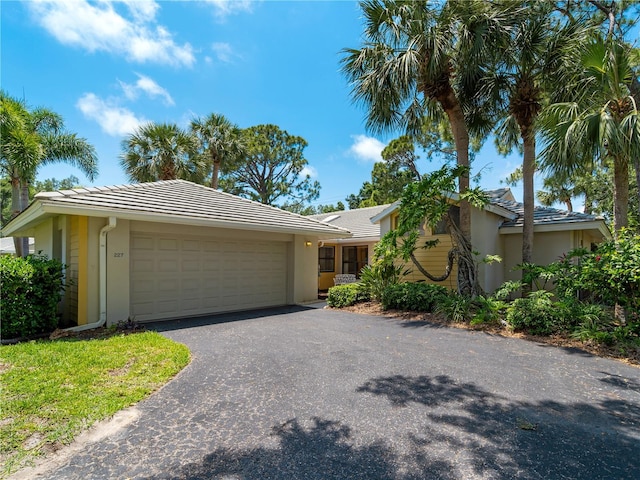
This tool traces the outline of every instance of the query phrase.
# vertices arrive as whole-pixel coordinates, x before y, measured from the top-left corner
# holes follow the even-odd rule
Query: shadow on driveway
[[[171,331],[196,327],[263,318],[271,317],[294,313],[307,311],[316,309],[318,307],[299,305],[292,305],[263,309],[234,312],[227,312],[214,315],[199,316],[145,323],[145,327],[150,330],[161,332]]]

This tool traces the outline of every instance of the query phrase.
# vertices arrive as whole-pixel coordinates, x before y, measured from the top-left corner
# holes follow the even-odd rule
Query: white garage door
[[[138,321],[153,320],[286,304],[287,282],[287,245],[283,242],[270,242],[212,239],[208,237],[199,237],[138,233],[131,233],[131,314]]]

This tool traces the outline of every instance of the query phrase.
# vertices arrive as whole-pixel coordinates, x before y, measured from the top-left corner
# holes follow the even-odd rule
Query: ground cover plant
[[[118,411],[139,401],[164,384],[188,364],[190,357],[187,347],[172,341],[155,332],[145,332],[126,334],[113,329],[100,338],[68,338],[34,341],[0,347],[0,406],[0,478],[31,462],[35,458],[71,442],[77,434],[98,421],[108,418]]]
[[[466,296],[454,291],[447,291],[442,287],[420,283],[401,283],[400,277],[383,288],[379,303],[367,302],[365,297],[358,299],[354,296],[342,305],[328,303],[330,306],[343,307],[366,313],[389,313],[408,318],[453,324],[467,328],[480,328],[504,335],[524,336],[559,345],[583,348],[592,352],[625,359],[640,365],[640,235],[623,230],[616,239],[600,244],[595,251],[574,250],[548,266],[521,265],[526,277],[524,282],[507,282],[491,295]],[[361,282],[360,287],[350,286],[353,291],[367,291],[367,282]],[[522,287],[527,282],[536,288],[531,292],[523,291]]]

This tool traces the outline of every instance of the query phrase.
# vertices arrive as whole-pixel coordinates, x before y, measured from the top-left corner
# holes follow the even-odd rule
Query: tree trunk
[[[628,226],[628,212],[629,190],[629,169],[628,160],[624,157],[614,158],[614,238],[618,238],[618,233],[624,228]],[[624,307],[616,302],[614,310],[614,316],[622,325],[626,324],[626,313]]]
[[[449,120],[456,149],[457,165],[468,168],[458,179],[459,192],[462,193],[469,189],[470,184],[469,177],[469,136],[463,111],[452,89],[446,95],[438,99],[447,115]],[[466,258],[458,260],[458,289],[461,294],[474,296],[480,294],[482,290],[479,284],[475,270],[475,258]],[[459,250],[459,255],[467,255],[472,252],[471,243],[471,207],[468,201],[461,200],[459,204],[460,212],[460,223],[459,227],[461,234]]]
[[[628,160],[623,157],[614,158],[614,234],[617,238],[617,233],[623,228],[628,226],[628,213],[629,191],[629,169]]]
[[[213,160],[213,167],[211,184],[211,188],[212,188],[217,190],[218,188],[219,181],[220,161]]]
[[[21,186],[20,181],[18,177],[12,176],[11,179],[11,193],[12,191],[11,200],[11,210],[12,208],[11,217],[12,219],[16,217],[22,210],[21,197]],[[23,243],[22,238],[18,237],[13,237],[15,250],[18,257],[22,257],[26,255],[23,248]]]
[[[532,131],[528,129],[523,129],[522,137],[524,150],[523,155],[523,197],[524,209],[523,222],[522,245],[522,262],[526,264],[533,264],[534,228],[534,185],[535,163],[536,156],[535,149],[535,137]],[[527,282],[523,287],[523,295],[531,291],[531,282]],[[527,273],[524,268],[522,271],[523,279]]]
[[[29,183],[30,182],[26,181],[21,184],[20,195],[21,199],[20,204],[21,211],[24,211],[29,205]],[[29,237],[21,237],[22,247],[22,256],[25,257],[29,254]]]
[[[568,212],[573,212],[573,205],[571,199],[572,198],[569,198],[565,200],[565,204]]]
[[[637,204],[638,210],[638,217],[640,220],[640,158],[635,156],[634,161],[634,165],[636,180],[636,190],[638,205]]]

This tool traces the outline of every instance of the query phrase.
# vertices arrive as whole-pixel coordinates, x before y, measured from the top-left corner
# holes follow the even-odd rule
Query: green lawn
[[[37,341],[0,347],[0,477],[8,475],[51,447],[69,443],[77,434],[97,421],[108,418],[116,412],[141,400],[167,382],[190,362],[190,353],[186,346],[172,341],[154,332],[143,332],[128,335],[120,334],[104,338],[84,340],[68,338],[50,341]]]

